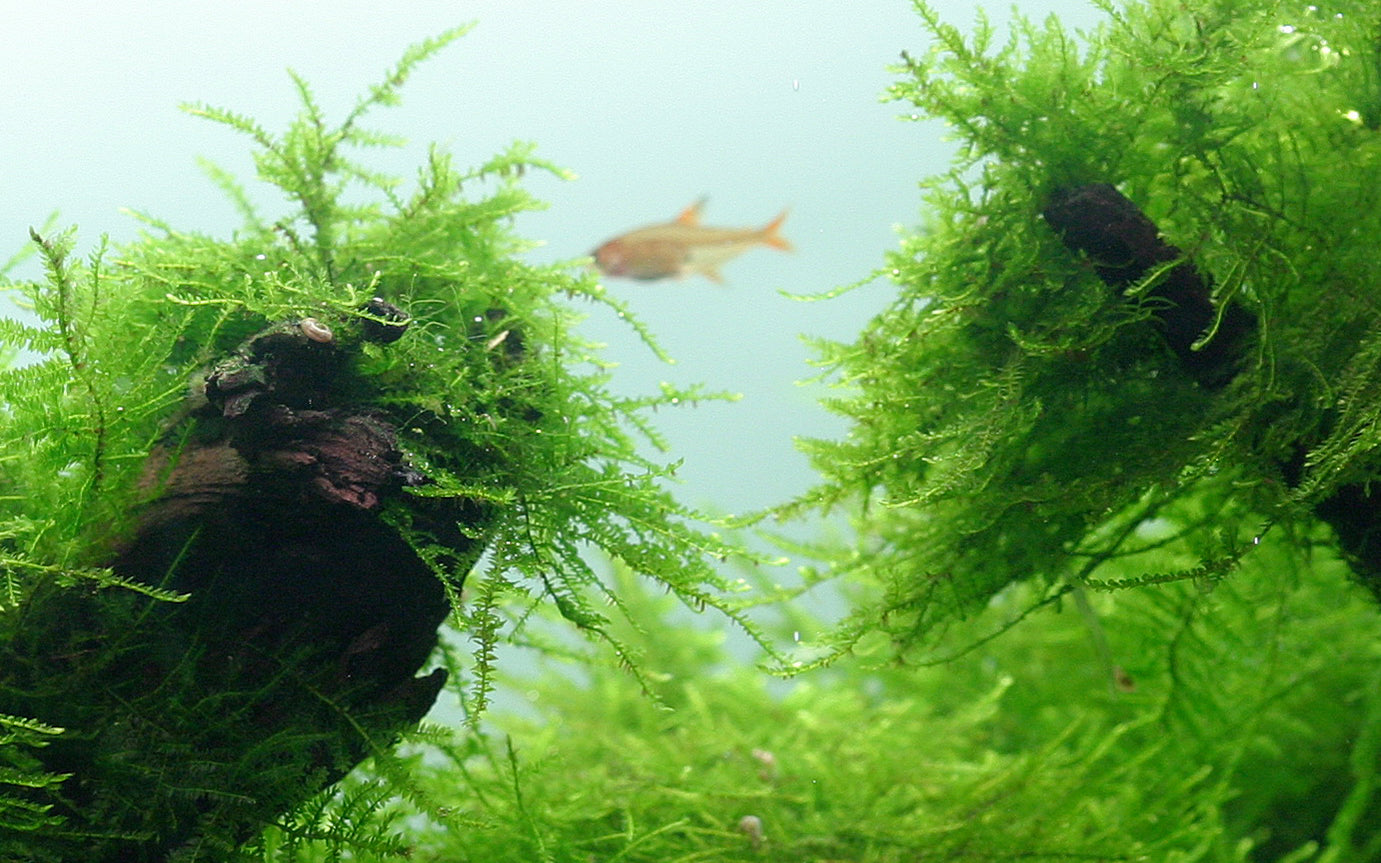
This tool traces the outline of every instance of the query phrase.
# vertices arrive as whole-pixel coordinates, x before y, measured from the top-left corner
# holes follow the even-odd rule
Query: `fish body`
[[[649,280],[700,274],[716,282],[722,282],[719,267],[759,244],[790,252],[792,245],[778,233],[787,214],[786,210],[761,228],[717,228],[700,225],[700,213],[704,203],[703,198],[686,209],[673,221],[639,228],[605,242],[592,253],[597,268],[606,275]]]

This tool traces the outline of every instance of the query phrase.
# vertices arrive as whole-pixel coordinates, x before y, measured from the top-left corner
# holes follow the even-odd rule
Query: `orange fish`
[[[787,214],[785,210],[761,229],[714,228],[700,225],[700,213],[705,201],[701,199],[686,209],[674,221],[639,228],[605,242],[592,253],[596,267],[606,275],[646,280],[685,276],[696,272],[720,284],[723,280],[719,272],[720,266],[758,244],[789,252],[793,246],[777,233]]]

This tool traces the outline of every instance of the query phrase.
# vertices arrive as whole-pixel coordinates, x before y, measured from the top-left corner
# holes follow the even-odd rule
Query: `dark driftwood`
[[[1155,224],[1133,203],[1109,184],[1090,184],[1056,191],[1042,214],[1067,247],[1087,255],[1100,278],[1111,287],[1121,289],[1136,283],[1155,268],[1177,261],[1150,291],[1149,296],[1165,301],[1156,316],[1167,342],[1189,374],[1206,387],[1220,387],[1236,373],[1244,344],[1257,325],[1253,314],[1233,302],[1226,307],[1213,338],[1196,351],[1192,346],[1211,328],[1217,313],[1211,298],[1211,285],[1184,256],[1181,250],[1163,240]]]
[[[430,708],[446,678],[442,669],[418,678],[450,607],[442,584],[400,533],[398,517],[380,517],[390,500],[412,530],[446,545],[458,573],[479,554],[478,542],[460,533],[459,522],[480,530],[488,515],[477,506],[407,496],[403,489],[428,481],[402,459],[391,420],[373,407],[350,367],[360,339],[391,341],[402,329],[373,322],[370,330],[342,339],[311,318],[272,327],[214,366],[197,387],[186,414],[148,460],[144,476],[147,502],[135,517],[136,531],[112,553],[108,564],[123,578],[189,594],[185,603],[158,602],[123,590],[83,592],[55,584],[34,594],[6,651],[0,712],[39,717],[69,730],[39,754],[46,769],[73,775],[61,788],[67,826],[95,834],[36,848],[36,859],[139,861],[181,859],[234,846],[288,808],[337,780],[362,759],[386,747]]]
[[[1205,387],[1218,388],[1229,382],[1239,369],[1246,346],[1257,325],[1254,314],[1232,302],[1223,311],[1215,336],[1198,350],[1190,348],[1212,325],[1217,313],[1211,301],[1211,284],[1178,249],[1163,239],[1156,225],[1131,201],[1110,185],[1098,183],[1057,190],[1042,214],[1067,247],[1090,258],[1100,279],[1114,289],[1122,289],[1142,278],[1155,267],[1179,261],[1149,293],[1167,303],[1155,315],[1169,345],[1187,373]],[[1371,495],[1367,484],[1345,485],[1315,506],[1315,514],[1334,529],[1340,549],[1359,579],[1381,598],[1381,496]],[[1299,441],[1297,456],[1279,467],[1283,476],[1291,485],[1299,481],[1303,455],[1311,442]]]

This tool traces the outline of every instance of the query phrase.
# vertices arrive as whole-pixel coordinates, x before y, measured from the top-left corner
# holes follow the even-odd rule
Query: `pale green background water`
[[[60,2],[7,4],[0,53],[0,250],[6,258],[52,210],[80,228],[82,249],[106,232],[116,241],[134,238],[138,225],[118,208],[144,210],[182,229],[226,236],[237,224],[236,214],[199,170],[194,159],[203,155],[247,179],[252,173],[245,142],[227,129],[178,112],[179,101],[202,101],[253,116],[271,130],[283,127],[296,107],[288,65],[312,82],[319,100],[338,118],[366,86],[382,78],[408,44],[461,22],[478,21],[476,30],[420,69],[405,91],[405,105],[373,115],[369,125],[406,136],[414,143],[404,154],[379,151],[377,165],[411,177],[430,140],[444,143],[463,164],[478,164],[516,139],[537,141],[540,154],[580,174],[574,183],[537,177],[528,185],[551,209],[519,218],[517,232],[546,244],[532,255],[541,262],[580,257],[614,233],[671,217],[697,197],[708,195],[707,224],[758,226],[785,206],[792,208],[783,232],[798,248],[793,255],[758,249],[726,266],[724,287],[698,278],[665,283],[610,282],[679,362],[663,366],[612,316],[598,309],[586,328],[620,365],[613,385],[624,392],[649,392],[661,379],[739,391],[743,401],[663,413],[658,419],[680,459],[683,500],[723,512],[741,512],[778,503],[806,489],[814,478],[792,437],[840,435],[844,424],[815,404],[823,389],[795,383],[812,374],[799,333],[848,339],[886,303],[891,289],[882,281],[831,302],[799,303],[778,292],[815,293],[863,278],[896,246],[895,229],[919,222],[919,179],[944,170],[950,155],[940,124],[898,121],[909,106],[878,102],[901,50],[924,51],[927,41],[916,14],[904,0],[683,0],[675,2],[593,2],[582,0],[451,2]],[[1056,10],[1068,24],[1088,25],[1097,14],[1084,2],[1044,0],[1019,4],[1033,18]],[[936,4],[946,19],[965,27],[974,19],[974,4],[945,0]],[[264,213],[280,212],[274,193],[258,190]]]

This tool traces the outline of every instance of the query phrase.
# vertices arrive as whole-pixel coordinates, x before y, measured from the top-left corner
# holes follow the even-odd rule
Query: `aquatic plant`
[[[1370,596],[1350,581],[1348,567],[1321,549],[1305,562],[1292,538],[1272,534],[1242,567],[1251,577],[1225,580],[1209,594],[1181,581],[1092,599],[1113,655],[1126,662],[1118,688],[1107,686],[1104,662],[1079,614],[1044,615],[943,665],[925,668],[867,663],[849,657],[783,686],[731,657],[721,632],[697,622],[625,571],[612,580],[638,626],[624,633],[653,682],[654,702],[610,652],[596,647],[530,676],[499,669],[507,684],[528,695],[522,715],[493,714],[481,736],[434,735],[410,765],[411,798],[380,805],[376,824],[394,825],[393,844],[374,848],[273,829],[255,847],[265,860],[305,863],[345,852],[360,861],[701,860],[817,861],[1118,860],[1229,861],[1375,859],[1377,806],[1372,790],[1381,715],[1381,634]],[[1005,594],[986,614],[954,626],[941,645],[957,653],[1029,603],[1035,591],[1025,584]],[[360,776],[318,807],[354,823],[362,801],[377,801],[380,780]],[[779,637],[824,625],[798,607],[784,621]],[[1166,548],[1158,561],[1167,568],[1181,564],[1184,551]]]
[[[393,746],[429,708],[448,676],[444,668],[419,677],[446,619],[476,643],[468,698],[480,708],[490,694],[494,645],[502,633],[547,601],[583,634],[612,640],[607,605],[620,606],[582,556],[598,548],[691,602],[736,612],[711,561],[737,554],[661,487],[670,468],[639,455],[639,441],[660,443],[644,412],[714,395],[672,388],[643,399],[612,396],[601,359],[576,333],[572,300],[602,305],[632,320],[589,276],[519,263],[508,220],[537,203],[518,185],[525,170],[565,174],[521,143],[472,170],[433,147],[412,188],[357,159],[358,150],[403,143],[363,124],[371,110],[391,105],[416,65],[461,35],[463,27],[417,45],[337,123],[329,122],[303,78],[292,76],[303,108],[282,134],[230,110],[197,104],[186,109],[249,137],[258,174],[292,204],[283,216],[263,217],[238,182],[216,167],[210,173],[244,215],[244,226],[227,240],[178,229],[149,216],[141,239],[77,257],[72,233],[34,232],[46,279],[9,284],[38,321],[0,320],[6,365],[0,379],[0,860],[221,859],[370,756],[387,773]]]
[[[247,221],[228,242],[158,224],[141,241],[75,261],[66,238],[39,232],[48,280],[19,286],[47,327],[0,322],[4,345],[40,353],[0,379],[0,858],[335,860],[997,860],[1346,861],[1380,858],[1381,657],[1370,495],[1378,434],[1374,139],[1381,124],[1381,44],[1368,3],[1303,8],[1265,0],[1103,2],[1108,22],[1082,37],[1017,18],[1005,45],[983,19],[968,38],[918,3],[934,48],[905,57],[892,95],[951,122],[966,146],[953,172],[927,183],[926,224],[887,263],[898,297],[852,344],[819,343],[850,437],[809,443],[823,484],[778,513],[848,512],[858,541],[802,544],[855,609],[835,638],[766,660],[795,677],[781,685],[727,659],[720,634],[703,629],[640,576],[743,620],[745,606],[707,561],[734,551],[658,488],[666,469],[635,454],[648,408],[700,392],[621,400],[606,392],[598,356],[574,335],[570,298],[616,305],[590,280],[521,264],[504,220],[533,203],[516,184],[523,169],[554,170],[520,147],[471,172],[433,150],[414,193],[346,158],[347,147],[386,141],[357,124],[366,109],[391,103],[411,66],[458,34],[421,45],[339,125],[327,125],[303,81],[301,117],[280,137],[224,109],[192,108],[253,138],[261,174],[296,202],[287,217],[264,221],[237,184],[218,174]],[[531,715],[492,713],[469,729],[408,731],[447,675],[472,681],[461,705],[479,709],[500,678],[530,694]],[[291,591],[280,566],[236,595],[210,576],[258,570],[257,545],[286,523],[292,563],[326,560],[331,578]],[[573,667],[526,677],[495,666],[492,649],[508,622],[524,623],[522,643]],[[769,644],[823,628],[800,604],[781,604]],[[443,616],[460,635],[440,640],[440,669],[416,676]],[[605,580],[580,553],[592,547],[617,561]],[[401,574],[383,594],[367,592],[380,563]],[[551,633],[570,620],[597,637],[584,644]],[[395,618],[369,614],[405,595]],[[330,513],[352,530],[321,530]]]
[[[823,566],[877,583],[877,601],[857,610],[832,646],[847,651],[885,631],[896,654],[918,659],[947,624],[978,612],[1013,583],[1035,585],[1033,608],[1084,595],[1183,580],[1208,589],[1237,573],[1268,534],[1311,534],[1308,524],[1325,520],[1359,578],[1380,590],[1375,501],[1368,491],[1381,453],[1381,318],[1375,298],[1381,64],[1373,3],[1310,5],[1265,1],[1104,3],[1107,22],[1080,38],[1051,19],[1040,25],[1017,17],[1005,43],[982,16],[968,37],[921,2],[916,7],[934,41],[926,51],[905,54],[889,97],[948,123],[961,147],[951,172],[927,181],[924,226],[905,238],[883,272],[899,285],[896,300],[852,343],[819,342],[826,377],[840,386],[830,405],[853,422],[846,440],[810,442],[809,451],[827,480],[797,506],[850,509],[865,540]],[[1156,527],[1165,511],[1190,501],[1204,513],[1174,534],[1192,552],[1174,569],[1126,565],[1169,541]]]

